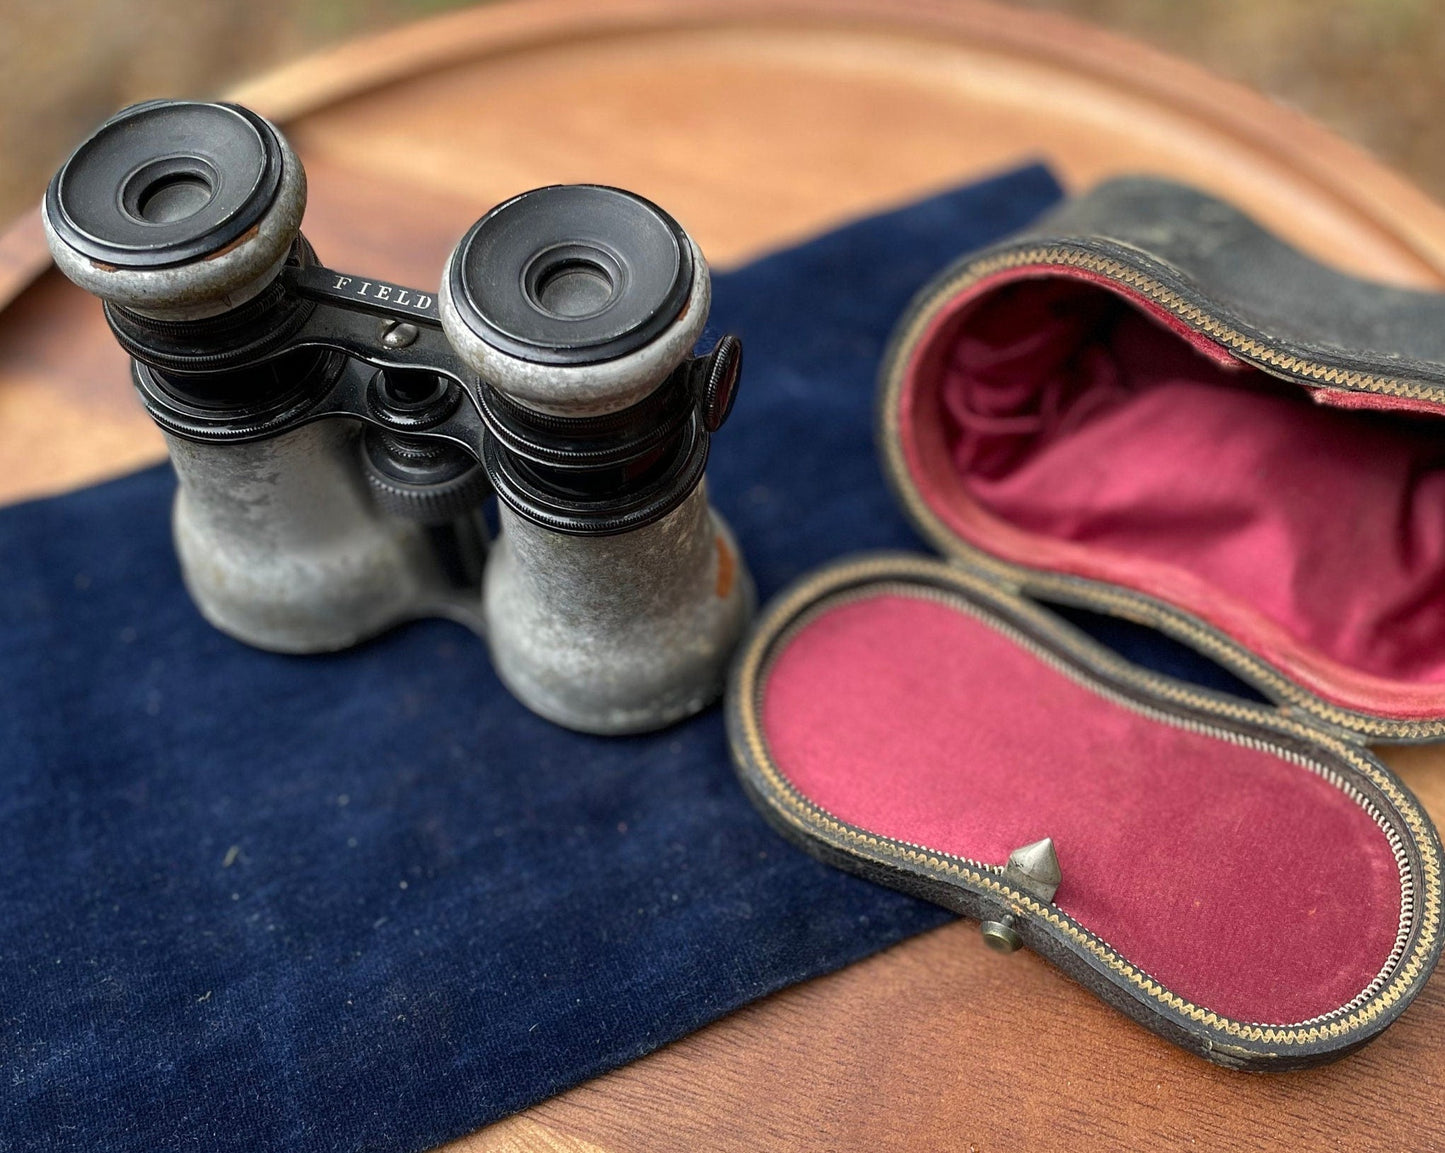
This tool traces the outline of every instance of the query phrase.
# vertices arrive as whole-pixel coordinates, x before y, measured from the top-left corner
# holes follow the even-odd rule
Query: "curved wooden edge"
[[[287,64],[225,94],[281,123],[416,75],[537,46],[555,38],[615,37],[645,31],[738,27],[767,22],[791,26],[872,29],[896,34],[964,40],[972,46],[1048,63],[1145,97],[1208,124],[1294,170],[1417,255],[1432,271],[1445,278],[1445,208],[1380,161],[1306,117],[1252,90],[1162,52],[1057,13],[1021,12],[986,0],[921,0],[902,6],[895,0],[596,0],[586,8],[570,0],[501,0],[487,6],[456,11],[339,45]],[[50,265],[37,210],[25,214],[0,235],[0,308],[4,307]]]
[[[51,263],[38,206],[14,221],[0,236],[0,310],[5,307],[48,268]]]
[[[462,10],[340,46],[283,67],[236,90],[232,96],[282,121],[429,69],[441,69],[486,55],[522,50],[555,37],[618,36],[634,31],[776,24],[856,28],[964,40],[971,45],[1057,66],[1148,98],[1216,128],[1297,171],[1420,256],[1438,274],[1445,276],[1445,208],[1377,158],[1304,115],[1254,90],[1145,45],[1057,12],[1024,12],[987,0],[772,0],[604,0],[584,9],[571,0],[503,0],[483,8]]]

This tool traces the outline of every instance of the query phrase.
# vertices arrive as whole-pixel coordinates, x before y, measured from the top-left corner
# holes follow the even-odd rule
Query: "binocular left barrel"
[[[639,196],[596,185],[555,186],[524,193],[489,211],[457,244],[435,293],[323,267],[300,231],[307,185],[301,163],[272,124],[238,105],[158,101],[126,108],[80,146],[53,179],[44,201],[45,227],[58,267],[103,302],[113,333],[132,358],[136,391],[165,435],[179,481],[172,528],[188,591],[209,621],[246,643],[287,653],[340,650],[413,617],[450,616],[487,638],[498,675],[529,708],[568,727],[605,734],[656,729],[699,710],[720,694],[729,658],[753,610],[752,585],[730,530],[708,503],[703,477],[712,435],[728,417],[741,371],[741,344],[727,336],[705,356],[691,355],[708,315],[710,279],[701,252],[671,216]],[[496,492],[500,535],[490,542],[483,505]]]

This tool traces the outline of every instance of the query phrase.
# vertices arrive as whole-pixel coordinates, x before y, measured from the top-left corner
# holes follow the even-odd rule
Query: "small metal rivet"
[[[1023,943],[1022,939],[1012,926],[1013,917],[1007,917],[1001,920],[989,920],[981,923],[980,928],[984,942],[992,950],[1006,954],[1015,952],[1021,948]]]
[[[389,321],[383,326],[381,341],[385,347],[394,349],[410,346],[417,338],[420,332],[416,326],[405,322]]]

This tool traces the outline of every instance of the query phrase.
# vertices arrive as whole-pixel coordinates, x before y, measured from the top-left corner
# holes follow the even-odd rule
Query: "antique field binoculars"
[[[741,344],[725,335],[707,355],[692,355],[710,309],[710,274],[698,248],[669,214],[635,194],[590,184],[537,188],[493,208],[467,232],[451,255],[435,293],[323,268],[300,231],[307,190],[302,166],[277,129],[247,109],[228,104],[152,101],[121,111],[78,148],[52,180],[43,203],[46,232],[60,271],[103,300],[109,325],[132,359],[135,388],[165,437],[179,482],[172,529],[186,585],[204,617],[231,636],[264,649],[295,653],[341,650],[407,619],[445,615],[485,636],[499,677],[528,708],[567,727],[604,734],[652,730],[700,710],[721,692],[728,660],[753,608],[753,586],[729,529],[708,504],[703,477],[711,436],[727,419],[739,381]],[[483,504],[495,492],[500,530],[490,549]]]

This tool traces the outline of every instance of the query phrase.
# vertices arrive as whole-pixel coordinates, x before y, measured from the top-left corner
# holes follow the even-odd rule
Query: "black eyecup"
[[[156,100],[130,106],[104,124],[74,152],[53,178],[46,192],[46,211],[52,228],[67,245],[86,256],[121,269],[146,269],[175,266],[216,254],[255,226],[274,203],[282,179],[283,149],[275,133],[262,118],[235,104]],[[168,219],[150,219],[143,213],[148,197],[178,183],[190,183],[193,202],[205,195],[204,202]]]
[[[694,269],[691,244],[681,226],[656,204],[629,192],[604,185],[553,185],[526,192],[492,209],[468,231],[458,246],[448,270],[450,292],[460,318],[484,342],[521,360],[549,365],[587,365],[620,358],[650,343],[678,317],[690,297]]]

